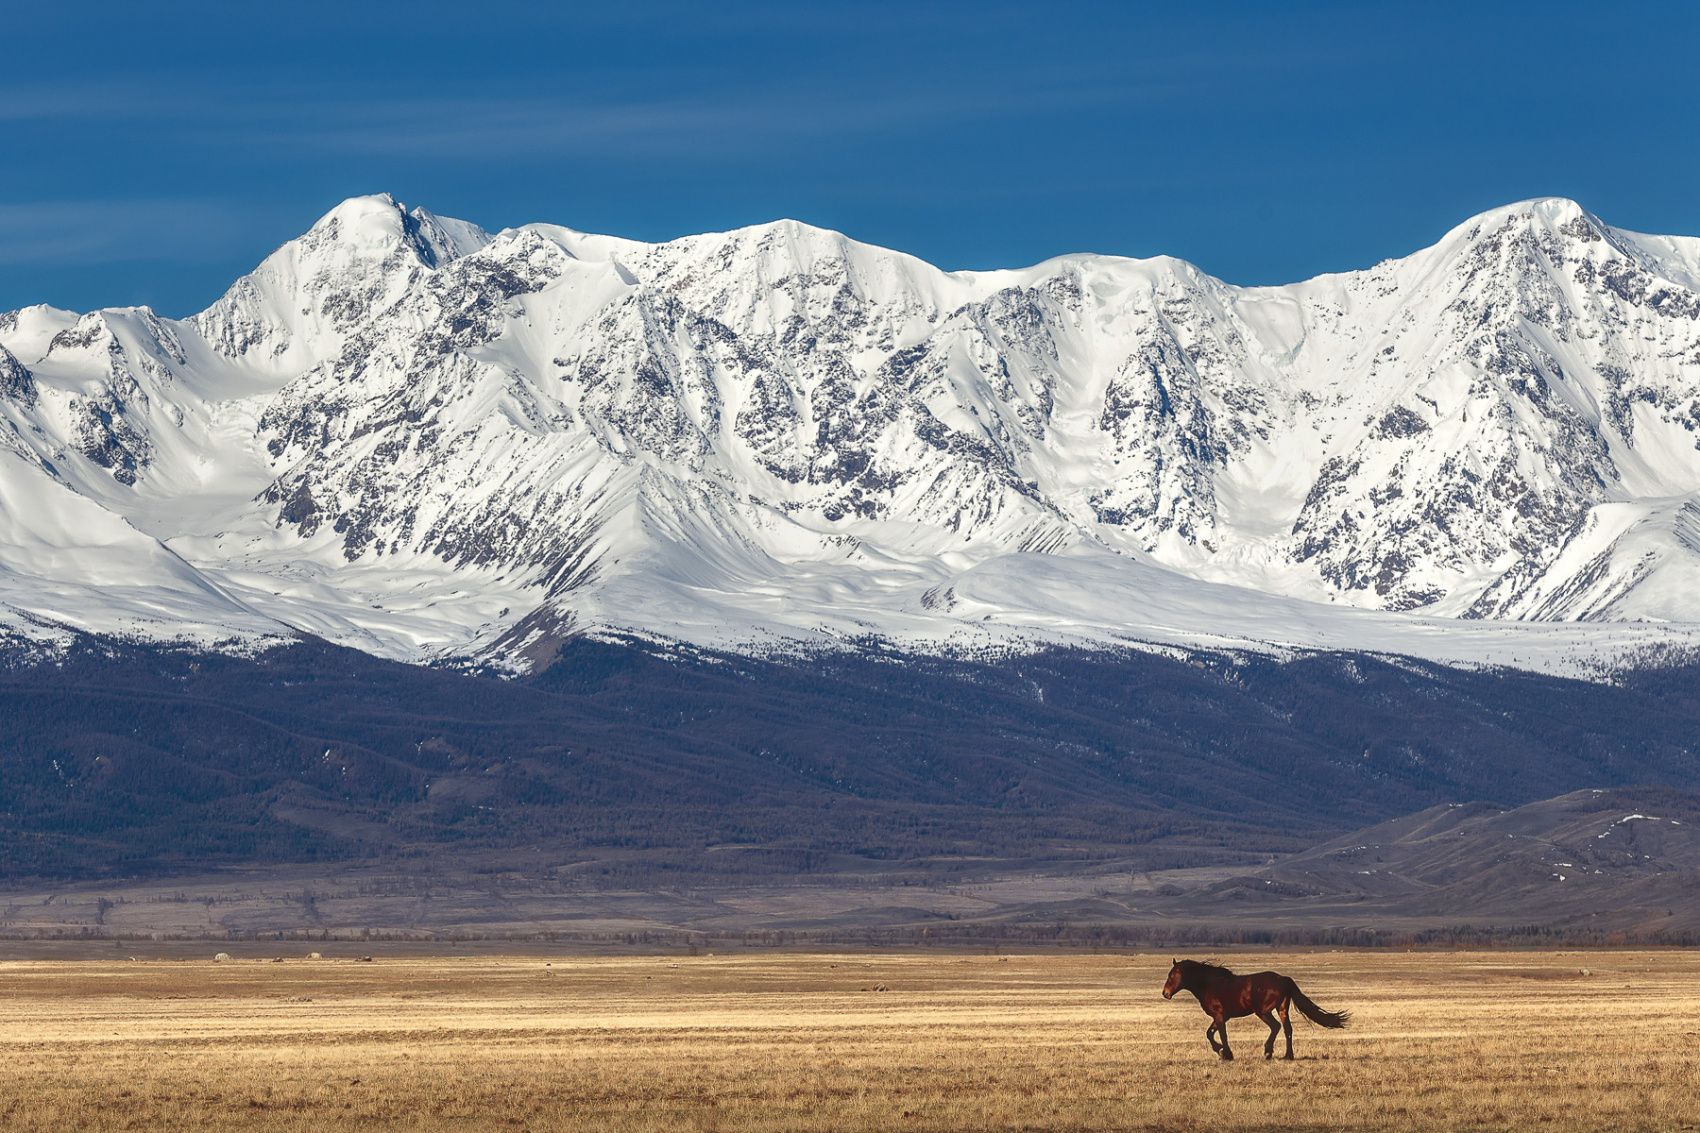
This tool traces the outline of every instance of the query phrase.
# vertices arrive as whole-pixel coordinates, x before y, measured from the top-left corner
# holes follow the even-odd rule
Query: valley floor
[[[313,1130],[785,1130],[1694,1129],[1700,1114],[1700,952],[1280,953],[1223,956],[1237,970],[1285,970],[1321,1005],[1353,1011],[1352,1028],[1332,1033],[1295,1022],[1296,1063],[1264,1062],[1258,1022],[1229,1024],[1239,1060],[1222,1064],[1209,1054],[1197,1005],[1159,998],[1168,955],[760,954],[625,957],[487,956],[413,958],[377,952],[368,964],[346,947],[322,960],[243,957],[217,964],[206,958],[0,962],[0,1127],[10,1130]]]

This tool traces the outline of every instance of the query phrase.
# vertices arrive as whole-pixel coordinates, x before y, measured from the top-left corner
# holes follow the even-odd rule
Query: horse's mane
[[[1235,974],[1228,968],[1217,964],[1212,961],[1183,960],[1179,963],[1184,967],[1210,977],[1231,977]]]

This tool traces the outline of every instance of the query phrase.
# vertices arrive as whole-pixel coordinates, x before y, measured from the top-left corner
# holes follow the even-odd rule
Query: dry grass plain
[[[1167,955],[757,954],[636,958],[414,958],[121,962],[91,960],[0,963],[0,1128],[12,1133],[83,1131],[615,1130],[834,1131],[863,1130],[1658,1130],[1700,1128],[1700,953],[1395,953],[1296,952],[1223,956],[1236,969],[1288,971],[1322,1005],[1353,1010],[1353,1028],[1330,1033],[1296,1022],[1297,1062],[1264,1062],[1257,1021],[1229,1025],[1240,1059],[1222,1064],[1209,1055],[1197,1006],[1159,998]]]

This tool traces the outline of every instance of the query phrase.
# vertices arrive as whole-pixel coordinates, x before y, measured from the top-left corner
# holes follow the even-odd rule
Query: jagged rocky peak
[[[410,209],[387,193],[349,198],[326,213],[301,237],[291,243],[304,259],[316,255],[343,256],[352,262],[383,263],[399,250],[409,252],[425,266],[435,267],[476,250],[488,242],[489,236],[476,226],[457,220],[444,220],[421,208]]]
[[[1528,237],[1546,241],[1549,249],[1555,246],[1546,238],[1555,237],[1584,245],[1612,239],[1616,231],[1576,201],[1561,197],[1534,198],[1487,210],[1456,225],[1433,246],[1433,250],[1442,253],[1460,247],[1486,244],[1496,247],[1514,246],[1518,240]]]
[[[405,295],[420,277],[484,246],[490,238],[481,228],[462,221],[440,219],[422,209],[409,210],[388,193],[347,199],[320,218],[306,233],[282,246],[192,321],[214,349],[225,356],[281,370],[304,369],[313,362],[334,355],[351,333]]]
[[[1489,209],[1455,227],[1452,232],[1471,231],[1489,231],[1508,224],[1528,226],[1562,232],[1587,240],[1599,239],[1609,227],[1576,200],[1558,195],[1532,198]]]
[[[78,322],[80,317],[77,313],[43,304],[36,304],[0,314],[0,344],[25,363],[36,361],[48,351],[55,336]]]
[[[1464,282],[1496,283],[1500,288],[1522,287],[1526,293],[1518,313],[1541,315],[1540,302],[1554,300],[1557,291],[1579,288],[1586,292],[1580,298],[1608,304],[1614,300],[1637,306],[1680,300],[1673,289],[1691,293],[1700,283],[1700,243],[1690,238],[1647,236],[1612,227],[1571,199],[1540,198],[1491,210],[1455,228],[1436,247],[1436,251],[1452,251],[1459,259]]]
[[[975,289],[961,279],[905,254],[857,242],[840,233],[788,219],[719,233],[687,237],[658,245],[590,246],[615,258],[637,280],[675,295],[691,309],[737,329],[770,337],[775,345],[792,353],[848,351],[847,361],[860,367],[874,363],[895,348],[913,341],[948,310],[973,297]]]

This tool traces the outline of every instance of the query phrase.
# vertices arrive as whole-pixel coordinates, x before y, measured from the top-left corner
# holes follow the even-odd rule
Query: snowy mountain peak
[[[79,316],[40,307],[0,316],[0,442],[15,498],[54,500],[55,514],[106,515],[100,547],[126,543],[135,584],[114,591],[102,552],[68,554],[32,523],[0,549],[0,617],[215,636],[306,631],[396,656],[470,655],[541,664],[564,634],[615,629],[726,644],[884,636],[919,642],[1076,640],[1370,648],[1547,665],[1687,638],[1700,603],[1700,241],[1614,230],[1572,201],[1546,197],[1484,212],[1411,257],[1284,287],[1235,288],[1180,260],[1071,255],[1012,271],[955,272],[791,220],[649,244],[536,223],[490,234],[380,195],[345,200],[191,320],[165,320],[142,308]]]
[[[306,236],[318,235],[326,239],[383,248],[393,244],[402,236],[408,214],[404,206],[391,194],[386,192],[348,198],[332,208],[311,226]]]
[[[294,372],[335,354],[354,329],[402,297],[422,277],[486,245],[490,237],[475,225],[439,218],[421,209],[408,210],[388,193],[348,199],[329,211],[303,235],[285,244],[193,321],[200,334],[222,355],[277,372]]]
[[[1487,210],[1473,218],[1467,224],[1485,228],[1510,219],[1526,219],[1553,229],[1571,228],[1579,220],[1597,229],[1605,227],[1601,221],[1574,199],[1558,196],[1544,196],[1531,198]]]
[[[1687,288],[1695,285],[1692,269],[1700,262],[1694,240],[1686,238],[1650,237],[1612,227],[1574,200],[1558,196],[1532,199],[1486,211],[1454,228],[1436,246],[1436,251],[1486,243],[1504,249],[1540,249],[1549,261],[1563,257],[1558,250],[1567,248],[1572,258],[1586,258],[1596,261],[1614,258],[1630,261],[1643,270],[1662,276],[1674,268],[1674,278]]]
[[[330,243],[380,262],[390,256],[398,246],[408,248],[426,266],[435,267],[474,251],[488,242],[489,236],[476,226],[452,219],[444,220],[421,208],[409,209],[388,192],[347,199],[323,215],[300,240],[318,245]]]

